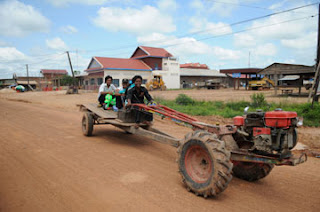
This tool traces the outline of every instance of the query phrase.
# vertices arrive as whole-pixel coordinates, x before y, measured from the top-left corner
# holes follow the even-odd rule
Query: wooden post
[[[73,80],[73,93],[78,93],[78,91],[75,78],[73,69],[69,53],[70,52],[66,51],[68,58],[72,74]]]
[[[278,85],[278,74],[276,70],[277,67],[275,67],[274,75],[274,79],[275,83],[274,90],[275,91],[274,94],[277,95]]]
[[[318,35],[317,50],[317,54],[316,65],[319,66],[320,54],[320,13],[319,15],[320,11],[320,5],[319,3],[318,16]],[[318,102],[319,100],[319,96],[318,98],[317,92],[319,85],[319,76],[320,78],[319,73],[317,78],[315,78],[315,90],[312,103],[312,108],[313,106],[313,102],[316,101]]]
[[[29,80],[29,75],[28,68],[28,64],[26,64],[27,75],[28,89],[28,91],[30,87]]]
[[[245,84],[246,82],[245,89],[246,90],[248,90],[248,82],[247,73],[246,75],[246,79]]]

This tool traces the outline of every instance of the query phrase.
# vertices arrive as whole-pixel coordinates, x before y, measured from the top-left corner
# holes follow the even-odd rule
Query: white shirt
[[[112,84],[111,83],[109,87],[108,88],[106,83],[102,83],[99,88],[98,98],[99,97],[100,97],[101,92],[114,92],[116,91],[116,87]]]

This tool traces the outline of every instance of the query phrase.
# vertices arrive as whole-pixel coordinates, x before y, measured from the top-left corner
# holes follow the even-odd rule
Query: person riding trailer
[[[142,77],[139,75],[137,75],[133,77],[132,82],[134,85],[134,87],[129,87],[127,91],[127,96],[126,96],[128,104],[126,106],[127,108],[131,106],[133,104],[145,104],[144,102],[144,98],[145,98],[149,101],[147,102],[151,102],[154,100],[153,99],[146,88],[142,86],[141,87],[142,81]],[[136,128],[138,128],[143,116],[144,122],[145,123],[149,125],[152,123],[149,123],[153,120],[153,116],[151,112],[143,111],[139,110],[139,107],[134,106],[132,109],[134,110],[135,114],[135,118]]]
[[[116,90],[116,88],[112,83],[112,76],[109,75],[105,77],[105,83],[102,83],[99,88],[99,92],[98,97],[99,105],[100,107],[104,105],[105,103],[105,98],[107,94],[114,95]]]
[[[122,109],[125,105],[126,97],[126,91],[129,85],[129,80],[127,79],[123,79],[122,82],[122,86],[117,88],[117,91],[115,95],[116,95],[116,106],[118,109]]]

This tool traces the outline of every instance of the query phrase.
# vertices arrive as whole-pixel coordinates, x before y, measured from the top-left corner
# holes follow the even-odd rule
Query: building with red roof
[[[180,68],[184,68],[197,69],[209,69],[207,65],[206,64],[194,63],[186,63],[184,64],[180,64]]]
[[[154,75],[157,74],[161,74],[168,88],[180,88],[179,68],[179,64],[172,54],[162,48],[139,46],[135,50],[130,58],[122,58],[100,57],[92,57],[92,58],[85,72],[89,73],[84,82],[85,86],[88,86],[94,89],[102,83],[105,76],[110,75],[113,77],[113,83],[117,86],[121,85],[122,78],[131,79],[135,75],[140,75],[144,78],[143,83],[144,83]]]
[[[43,78],[44,79],[40,80],[39,85],[40,88],[48,88],[52,89],[54,87],[60,87],[60,82],[62,77],[68,75],[68,74],[67,70],[63,69],[41,69],[40,72],[43,76]]]

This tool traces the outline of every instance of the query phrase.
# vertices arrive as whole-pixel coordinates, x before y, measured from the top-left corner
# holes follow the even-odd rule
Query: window
[[[92,78],[90,80],[90,85],[95,85],[95,80],[96,79]]]
[[[99,78],[97,79],[98,81],[98,85],[101,85],[103,82],[103,78]]]
[[[87,79],[85,82],[85,85],[89,85],[89,81]]]
[[[119,79],[113,79],[113,82],[112,83],[117,87],[119,87],[120,83],[119,85]]]
[[[158,70],[158,63],[155,63],[155,70]]]
[[[142,85],[143,83],[145,85],[147,82],[146,78],[145,80],[144,78],[142,81]]]

